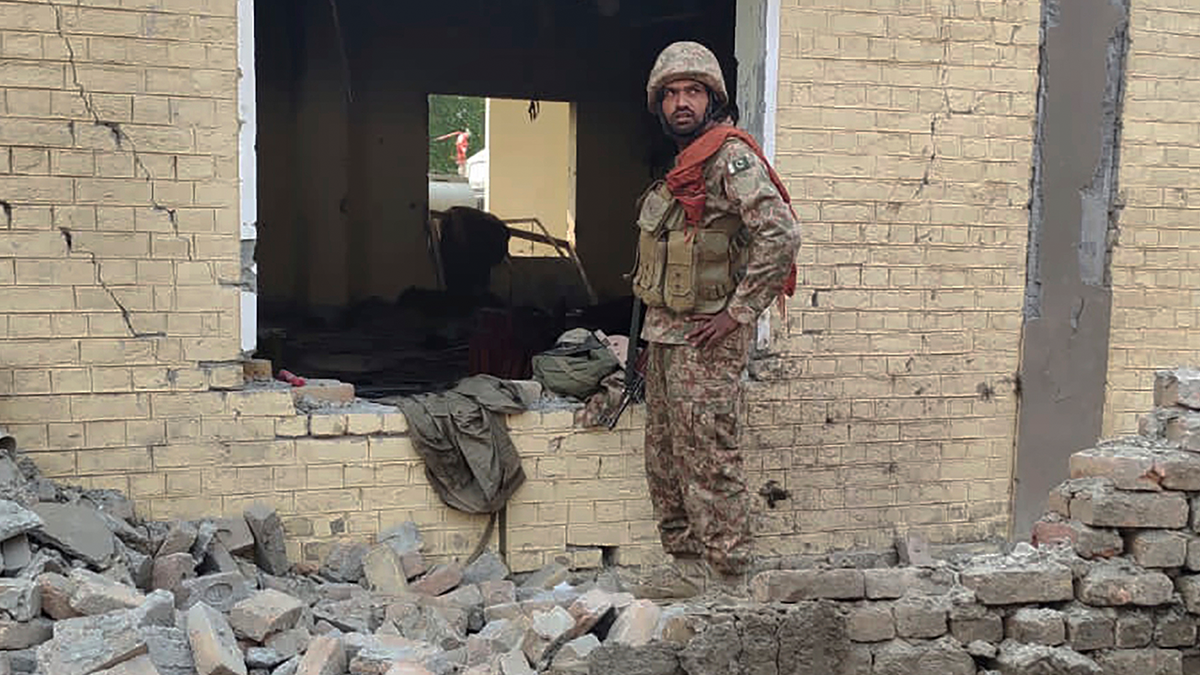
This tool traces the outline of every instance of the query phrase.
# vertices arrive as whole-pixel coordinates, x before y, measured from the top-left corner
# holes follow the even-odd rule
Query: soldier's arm
[[[736,289],[727,310],[734,319],[743,324],[752,323],[781,292],[793,265],[800,243],[799,226],[790,209],[771,180],[765,165],[749,148],[736,144],[726,157],[724,186],[730,199],[739,209],[750,236],[746,273]]]

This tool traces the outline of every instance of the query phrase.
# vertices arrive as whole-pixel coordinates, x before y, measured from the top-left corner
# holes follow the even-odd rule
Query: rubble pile
[[[654,603],[620,591],[616,575],[584,580],[559,563],[516,581],[500,557],[489,550],[467,565],[427,563],[421,535],[415,523],[403,523],[380,534],[375,543],[343,542],[334,545],[319,568],[292,565],[287,557],[282,522],[274,510],[255,504],[242,517],[165,523],[139,521],[130,502],[118,492],[63,487],[40,476],[35,466],[8,444],[0,450],[0,675],[405,675],[522,675],[536,673],[591,673],[589,655],[604,645],[647,645],[655,636],[661,611]]]
[[[0,675],[534,675],[723,675],[732,673],[784,675],[1192,675],[1200,672],[1200,451],[1194,451],[1190,428],[1200,429],[1200,371],[1160,372],[1154,409],[1141,437],[1107,440],[1071,456],[1071,478],[1051,492],[1047,514],[1034,526],[1033,540],[997,554],[934,559],[916,538],[903,543],[898,567],[881,556],[839,554],[811,564],[758,571],[742,586],[713,585],[719,592],[688,596],[708,582],[676,571],[660,579],[613,568],[584,577],[557,563],[525,577],[514,577],[499,556],[489,551],[471,561],[429,564],[417,526],[406,522],[381,533],[374,542],[338,542],[318,567],[289,563],[281,520],[270,508],[254,505],[240,518],[144,523],[118,492],[63,487],[40,476],[31,462],[0,441]]]

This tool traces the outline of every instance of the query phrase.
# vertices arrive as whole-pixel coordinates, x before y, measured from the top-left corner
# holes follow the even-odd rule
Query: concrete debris
[[[1007,675],[1101,675],[1102,671],[1094,660],[1068,649],[1037,645],[1023,644],[1013,641],[1006,641],[1000,648],[997,664],[1000,673]]]
[[[261,643],[268,635],[294,627],[305,607],[304,602],[278,591],[268,589],[257,593],[233,606],[229,613],[229,621],[234,631],[239,637],[251,639]]]
[[[260,568],[273,575],[282,575],[287,573],[291,566],[287,556],[284,531],[282,521],[274,509],[261,504],[256,504],[245,510],[244,517],[252,534],[255,560]]]
[[[1072,457],[1072,479],[1055,488],[1030,543],[1019,543],[1006,553],[935,559],[922,538],[904,533],[889,556],[846,553],[792,569],[782,563],[748,578],[749,599],[697,592],[709,582],[686,565],[576,573],[558,561],[532,574],[514,576],[500,554],[485,552],[472,561],[424,558],[424,538],[413,522],[390,527],[373,542],[347,540],[334,545],[320,564],[290,564],[279,513],[255,504],[240,517],[145,523],[120,493],[65,487],[23,471],[3,452],[0,457],[0,538],[0,674],[81,675],[586,675],[609,673],[636,675],[815,672],[845,675],[898,675],[921,672],[951,675],[1176,675],[1196,671],[1200,653],[1200,467],[1200,436],[1200,374],[1184,371],[1163,380],[1154,438],[1102,442]],[[1172,441],[1169,429],[1197,430],[1189,443]]]
[[[356,583],[363,577],[363,563],[369,549],[366,544],[359,542],[337,542],[330,550],[320,568],[320,574],[328,579],[337,582]]]
[[[63,504],[42,502],[32,508],[44,523],[41,527],[31,531],[33,536],[69,556],[81,559],[89,565],[99,568],[106,568],[115,551],[115,537],[93,508],[79,504]]]
[[[463,580],[463,569],[457,564],[437,565],[418,581],[412,584],[412,590],[431,596],[439,596],[457,587]]]
[[[37,663],[42,672],[58,675],[90,675],[98,671],[110,668],[148,652],[147,644],[137,629],[131,612],[117,612],[111,614],[70,619],[56,623],[53,630],[54,638],[40,646],[37,651]]]
[[[402,522],[383,531],[378,538],[379,543],[385,543],[392,547],[397,553],[402,555],[408,553],[421,551],[424,545],[424,541],[419,529],[413,522]]]
[[[43,522],[40,516],[22,506],[16,502],[5,499],[0,501],[0,540],[6,541],[42,526]]]
[[[145,596],[136,589],[84,569],[76,569],[71,572],[70,581],[75,589],[69,600],[69,606],[80,615],[89,616],[103,614],[116,610],[137,608],[145,601]]]
[[[186,580],[182,584],[182,589],[176,596],[176,605],[182,609],[188,609],[198,602],[202,602],[222,612],[228,612],[239,602],[250,596],[250,589],[246,577],[236,572],[213,574]]]
[[[509,577],[511,571],[500,556],[490,551],[486,551],[478,558],[463,570],[463,584],[479,584],[489,581],[503,581]]]
[[[386,544],[378,544],[369,551],[363,561],[364,576],[370,589],[383,594],[396,595],[408,589],[408,575],[404,567],[400,554]]]
[[[187,624],[187,633],[198,675],[248,675],[245,659],[227,619],[217,610],[200,601],[189,609],[186,616]]]

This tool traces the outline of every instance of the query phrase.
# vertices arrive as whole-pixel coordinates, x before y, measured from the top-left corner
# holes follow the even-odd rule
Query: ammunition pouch
[[[674,312],[712,314],[723,310],[736,286],[745,263],[747,233],[741,219],[734,216],[723,217],[703,228],[689,229],[681,206],[670,193],[665,183],[659,181],[642,196],[639,209],[637,258],[633,274],[633,292],[649,307],[665,307]]]

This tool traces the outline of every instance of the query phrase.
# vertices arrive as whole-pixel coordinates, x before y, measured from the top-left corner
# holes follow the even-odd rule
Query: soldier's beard
[[[665,134],[681,146],[685,146],[699,137],[716,123],[707,112],[697,123],[687,125],[683,128],[677,127],[660,111],[658,117],[662,128]]]

